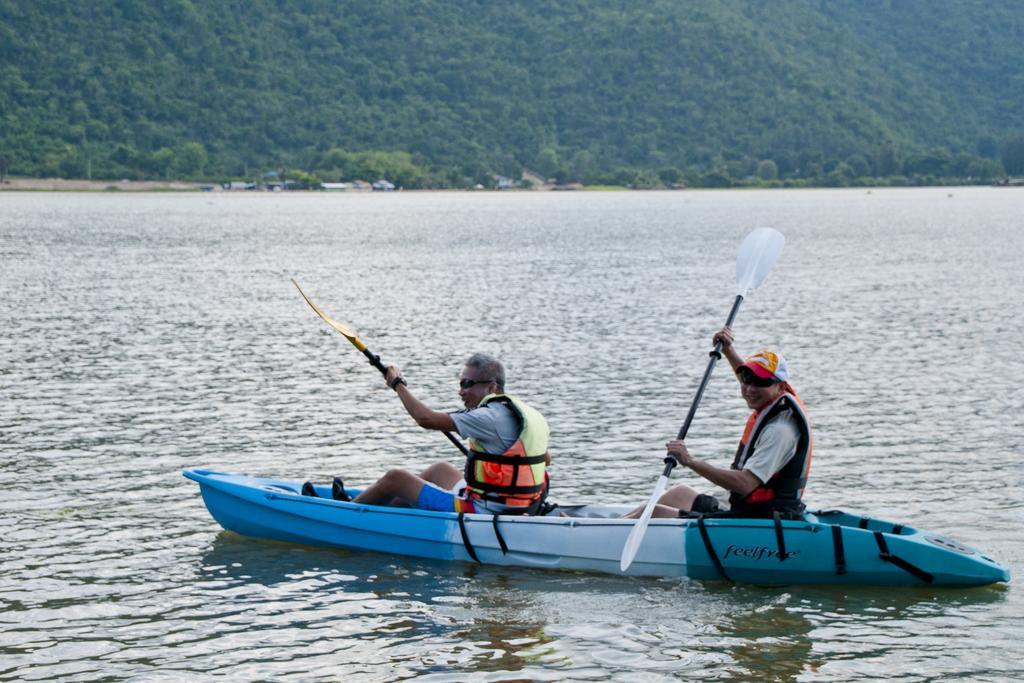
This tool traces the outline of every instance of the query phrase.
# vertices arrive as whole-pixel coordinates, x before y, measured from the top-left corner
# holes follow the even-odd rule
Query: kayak
[[[183,471],[185,477],[198,483],[206,507],[221,527],[244,536],[309,545],[492,565],[620,574],[620,556],[635,520],[620,517],[632,508],[625,505],[588,505],[558,506],[546,516],[461,514],[333,501],[329,486],[315,486],[318,497],[301,495],[302,483],[194,469]],[[908,586],[977,586],[1010,581],[1008,570],[979,551],[951,539],[904,525],[835,510],[808,512],[799,520],[707,518],[652,519],[634,562],[624,574],[632,576],[677,576],[700,580],[724,580],[765,585],[814,584]]]

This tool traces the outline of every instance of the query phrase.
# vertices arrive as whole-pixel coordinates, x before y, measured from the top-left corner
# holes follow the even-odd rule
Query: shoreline
[[[98,180],[46,178],[8,177],[0,185],[0,191],[45,192],[202,192],[241,194],[264,194],[272,191],[265,188],[255,189],[226,189],[218,183],[212,182],[178,180],[174,181]],[[493,188],[462,188],[396,189],[391,192],[485,192],[489,191],[512,192],[535,192],[628,191],[632,188],[616,186],[585,186],[578,184],[560,186],[545,184],[531,188],[510,188],[498,190]],[[333,194],[359,194],[377,192],[367,187],[335,191],[318,189],[312,190],[288,190],[288,192],[309,192]]]
[[[178,181],[86,180],[55,178],[35,178],[7,177],[0,185],[0,191],[108,191],[112,192],[121,191],[133,192],[152,191],[200,191],[201,187],[210,184],[186,181]]]
[[[269,190],[226,190],[218,183],[194,181],[87,180],[79,179],[6,177],[0,184],[0,192],[203,192],[241,194],[264,194]],[[788,187],[740,186],[724,188],[684,187],[651,189],[620,186],[597,185],[587,186],[579,184],[557,186],[548,184],[531,188],[487,189],[471,188],[467,189],[449,188],[405,190],[394,190],[401,192],[499,192],[507,193],[562,192],[626,192],[721,190],[821,189],[862,189],[867,190],[909,188],[996,187],[1024,187],[1024,179],[1013,178],[1003,183],[968,185],[853,185],[842,187],[818,186]],[[353,189],[343,191],[317,190],[292,190],[288,192],[309,192],[333,194],[359,194],[372,192],[370,189]]]

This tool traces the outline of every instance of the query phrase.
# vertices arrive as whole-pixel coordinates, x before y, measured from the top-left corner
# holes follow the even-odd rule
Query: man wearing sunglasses
[[[722,350],[739,380],[742,397],[753,412],[748,419],[734,461],[728,469],[716,466],[691,455],[683,441],[674,440],[666,444],[667,452],[704,479],[729,491],[729,509],[724,511],[717,499],[685,485],[677,485],[663,495],[653,513],[655,517],[689,516],[694,514],[739,517],[773,517],[777,512],[783,518],[799,517],[804,508],[801,498],[811,461],[812,441],[810,425],[801,401],[788,382],[790,374],[785,359],[778,353],[765,349],[743,360],[734,347],[732,330],[727,327],[714,334],[713,343],[722,343]],[[626,517],[639,517],[643,508],[638,508]]]
[[[540,413],[515,397],[504,393],[505,371],[501,362],[489,355],[478,353],[467,359],[459,381],[459,393],[466,410],[448,413],[430,409],[411,392],[397,367],[389,365],[385,377],[388,386],[396,392],[410,416],[423,428],[457,433],[469,440],[470,451],[464,472],[446,462],[433,463],[417,475],[403,469],[393,469],[359,495],[353,502],[380,505],[399,503],[423,509],[453,512],[485,512],[507,514],[535,514],[542,506],[547,493],[548,425]]]

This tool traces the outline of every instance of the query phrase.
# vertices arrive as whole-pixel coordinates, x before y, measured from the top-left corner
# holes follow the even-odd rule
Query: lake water
[[[750,229],[770,225],[787,235],[786,249],[763,287],[751,293],[734,324],[741,352],[772,344],[785,352],[816,429],[815,460],[806,498],[811,508],[843,508],[946,534],[984,550],[1024,579],[1024,417],[1024,190],[989,188],[629,193],[407,193],[343,195],[113,194],[0,194],[0,680],[544,680],[1020,680],[1024,675],[1024,600],[1015,584],[976,589],[776,588],[490,568],[247,540],[219,529],[180,470],[194,467],[364,485],[393,465],[414,468],[459,454],[439,435],[418,429],[363,357],[316,318],[288,281],[293,276],[330,315],[352,326],[385,361],[399,364],[416,393],[438,410],[459,408],[456,380],[465,356],[482,349],[506,360],[510,390],[543,410],[552,425],[553,500],[642,503],[662,470],[663,444],[679,430],[706,364],[711,335],[724,321],[735,293],[735,253]],[[733,380],[719,367],[689,433],[693,453],[728,464],[746,413]],[[677,468],[674,481],[697,482]]]

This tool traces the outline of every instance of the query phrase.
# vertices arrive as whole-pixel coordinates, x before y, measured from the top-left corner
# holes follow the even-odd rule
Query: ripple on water
[[[981,188],[946,190],[475,195],[398,193],[394,196],[4,195],[0,223],[0,445],[0,680],[173,680],[221,676],[233,680],[623,680],[1019,680],[1020,601],[1012,587],[958,591],[757,587],[495,569],[258,542],[219,531],[181,470],[197,467],[364,485],[387,469],[458,456],[444,438],[415,429],[370,367],[306,308],[288,280],[292,276],[334,317],[351,325],[434,407],[458,407],[455,382],[462,359],[478,349],[505,360],[511,389],[542,409],[552,425],[554,500],[638,503],[647,497],[661,468],[663,444],[678,431],[707,361],[709,341],[733,298],[733,255],[745,232],[769,224],[787,234],[787,249],[766,284],[745,301],[735,328],[743,350],[774,344],[786,353],[815,423],[815,462],[807,496],[811,507],[840,507],[946,533],[981,548],[1019,573],[1024,565],[1020,455],[1024,430],[1024,371],[1016,344],[1023,328],[1022,194]],[[716,370],[687,440],[696,454],[727,463],[746,412],[724,367]]]

